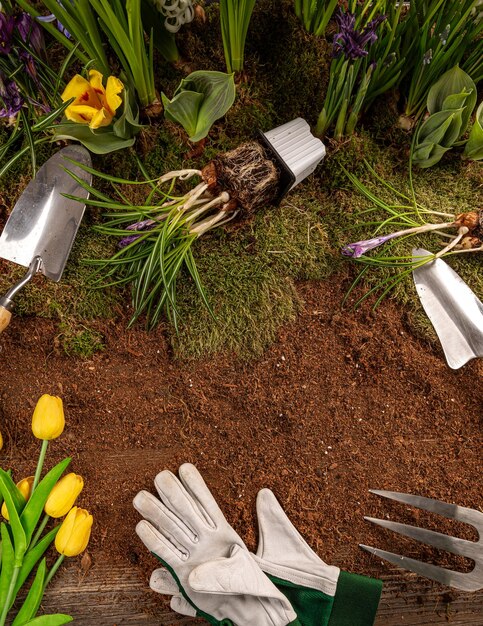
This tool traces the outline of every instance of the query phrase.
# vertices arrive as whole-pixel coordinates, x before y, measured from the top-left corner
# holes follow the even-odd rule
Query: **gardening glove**
[[[145,519],[137,523],[136,532],[148,549],[155,554],[172,575],[183,597],[196,611],[196,615],[204,618],[211,624],[217,626],[300,626],[295,613],[287,599],[261,570],[241,539],[227,522],[199,473],[192,464],[184,464],[179,469],[179,480],[169,471],[162,471],[154,480],[161,501],[148,492],[142,491],[134,498],[134,506]]]
[[[273,494],[270,490],[264,489],[259,492],[257,499],[257,512],[259,528],[259,545],[256,555],[251,556],[290,601],[302,626],[370,626],[374,623],[383,583],[375,579],[343,572],[337,567],[329,566],[316,555],[291,523]],[[159,569],[153,572],[150,583],[152,589],[160,593],[172,595],[171,608],[181,614],[193,616],[189,606],[179,594],[172,594],[176,590],[167,570]]]

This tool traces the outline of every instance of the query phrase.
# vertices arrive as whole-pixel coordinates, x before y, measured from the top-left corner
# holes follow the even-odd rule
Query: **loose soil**
[[[388,300],[373,314],[368,310],[342,311],[339,306],[347,285],[333,277],[331,281],[298,284],[306,306],[296,321],[283,327],[275,344],[259,359],[248,363],[230,354],[193,362],[174,361],[162,327],[149,334],[139,327],[126,331],[127,317],[98,325],[105,336],[106,349],[87,362],[67,357],[58,346],[56,325],[49,320],[16,318],[0,338],[1,429],[6,443],[1,453],[1,467],[12,467],[16,480],[33,472],[40,443],[30,435],[30,417],[36,401],[43,392],[63,397],[67,424],[64,434],[49,447],[48,466],[70,454],[73,458],[71,469],[85,478],[85,488],[78,503],[94,514],[95,523],[88,551],[94,568],[98,558],[125,565],[145,582],[156,563],[133,532],[139,518],[131,503],[139,489],[152,489],[155,474],[166,467],[174,472],[181,463],[190,461],[198,467],[226,515],[251,548],[256,546],[255,496],[260,487],[271,487],[296,527],[323,559],[344,569],[362,574],[374,571],[374,558],[358,548],[360,542],[452,566],[466,566],[426,547],[399,538],[364,521],[363,516],[386,517],[476,538],[473,532],[368,493],[370,488],[416,493],[479,509],[482,502],[480,471],[483,361],[474,361],[455,372],[447,367],[440,348],[421,342],[409,333],[403,312]],[[379,561],[378,570],[382,576],[388,567]],[[159,608],[166,611],[167,603],[160,597]]]

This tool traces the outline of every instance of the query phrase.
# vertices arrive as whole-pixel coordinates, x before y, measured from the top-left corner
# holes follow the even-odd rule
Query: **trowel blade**
[[[87,166],[91,165],[90,153],[83,147],[75,144],[64,148],[51,157],[39,170],[36,177],[31,180],[13,208],[0,238],[0,257],[23,266],[28,267],[34,257],[40,256],[42,261],[40,271],[49,278],[57,282],[61,277],[68,258],[85,209],[85,203],[66,198],[61,194],[65,193],[87,199],[89,194],[64,168],[68,169],[90,185],[91,175],[64,158],[69,158]]]
[[[439,338],[449,367],[453,369],[458,369],[473,358],[483,357],[483,304],[454,270],[442,259],[436,259],[413,269],[414,282],[423,307]],[[413,261],[421,260],[424,256],[434,256],[425,249],[416,249],[412,251]]]

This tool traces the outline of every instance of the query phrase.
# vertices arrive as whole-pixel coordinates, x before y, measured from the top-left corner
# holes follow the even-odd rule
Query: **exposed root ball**
[[[261,206],[272,203],[277,197],[279,190],[280,174],[274,162],[268,158],[265,149],[258,142],[249,142],[243,144],[231,151],[217,156],[213,161],[216,168],[217,183],[221,189],[228,191],[232,199],[236,200],[243,209],[250,212]]]

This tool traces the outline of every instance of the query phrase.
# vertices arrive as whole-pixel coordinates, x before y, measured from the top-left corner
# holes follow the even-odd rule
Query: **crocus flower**
[[[24,43],[30,45],[37,55],[41,55],[45,48],[45,44],[42,32],[39,26],[31,16],[27,12],[22,12],[15,20],[15,25]]]
[[[45,504],[44,510],[47,515],[54,518],[60,518],[67,514],[73,506],[76,499],[82,490],[84,485],[83,477],[74,473],[69,473],[58,481],[50,493]]]
[[[157,222],[151,219],[147,219],[127,226],[126,230],[140,231],[144,231],[152,229]],[[118,247],[123,248],[127,246],[134,241],[138,239],[141,235],[129,235],[120,240]]]
[[[71,38],[71,34],[70,33],[56,17],[54,14],[50,14],[46,16],[38,16],[36,19],[41,22],[51,23],[52,22],[56,21],[56,26],[58,31],[62,33],[65,37],[69,39]]]
[[[21,95],[15,82],[8,79],[0,70],[0,118],[12,118],[18,113],[24,104],[24,100]]]
[[[14,16],[9,16],[4,13],[0,11],[0,55],[8,55],[11,51],[13,43],[13,34],[15,23]]]
[[[354,60],[361,57],[367,56],[368,52],[365,48],[377,40],[376,28],[386,19],[386,16],[379,16],[371,21],[360,31],[355,30],[355,15],[349,12],[340,11],[335,18],[339,27],[339,31],[334,37],[333,43],[334,47],[334,56],[340,56],[342,53],[348,59]]]
[[[74,102],[67,107],[65,114],[68,120],[83,124],[88,124],[92,130],[109,125],[112,121],[116,111],[122,103],[122,99],[119,95],[124,89],[123,83],[117,78],[113,76],[108,77],[106,88],[102,84],[103,75],[94,69],[89,71],[89,82],[80,75],[74,76],[65,89],[61,97],[64,102],[74,97]]]
[[[343,247],[341,251],[343,255],[348,257],[355,258],[359,258],[368,251],[384,243],[388,240],[398,235],[395,233],[385,236],[376,237],[371,239],[360,241],[349,244]]]
[[[77,507],[73,507],[64,520],[55,538],[55,546],[57,550],[61,555],[70,557],[76,556],[85,550],[89,541],[93,521],[93,517],[85,510]]]
[[[65,422],[62,399],[61,398],[44,394],[38,401],[33,414],[32,421],[32,430],[35,437],[46,441],[55,439],[61,435],[65,426]]]
[[[16,485],[25,501],[26,503],[30,497],[34,479],[33,475],[29,477],[25,478],[20,481]],[[2,505],[1,512],[2,516],[8,521],[10,520],[7,507],[5,501]]]

